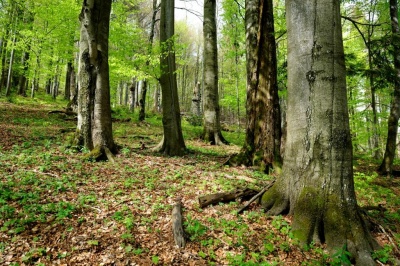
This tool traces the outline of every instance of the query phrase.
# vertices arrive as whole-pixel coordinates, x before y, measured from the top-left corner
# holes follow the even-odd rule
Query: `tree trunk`
[[[174,0],[162,0],[161,3],[160,31],[161,53],[160,63],[161,71],[160,83],[162,92],[163,126],[164,135],[162,140],[156,148],[159,151],[170,156],[180,156],[185,154],[186,150],[182,132],[180,111],[176,77],[176,68],[173,38],[174,34]]]
[[[198,82],[193,90],[192,103],[191,110],[193,115],[199,117],[201,116],[201,93],[200,82]]]
[[[73,71],[73,67],[72,62],[68,62],[67,65],[67,69],[65,83],[64,95],[64,99],[69,101],[71,97],[71,76]]]
[[[216,0],[204,0],[204,19],[203,26],[204,48],[204,114],[204,127],[202,135],[203,140],[213,145],[217,145],[226,144],[227,142],[221,134],[220,117],[220,112],[218,88],[218,63],[216,14]]]
[[[357,265],[376,265],[370,254],[376,244],[369,232],[358,208],[354,189],[351,140],[347,105],[346,78],[340,16],[340,1],[332,0],[317,1],[313,0],[295,0],[286,2],[288,38],[288,90],[287,137],[282,174],[272,188],[262,196],[262,204],[271,216],[286,212],[293,216],[292,230],[295,237],[305,244],[312,242],[326,242],[328,249],[333,252],[339,249],[347,249],[353,256]]]
[[[23,67],[23,71],[20,77],[19,81],[19,85],[18,94],[24,96],[26,96],[27,78],[28,64],[29,66],[28,61],[30,56],[29,52],[24,52],[22,57],[21,60],[21,64]]]
[[[139,118],[138,116],[139,121],[144,121],[145,119],[145,107],[146,101],[147,85],[147,81],[145,80],[143,80],[140,92],[139,109]]]
[[[277,77],[277,70],[276,47],[274,31],[273,6],[272,0],[263,1],[257,0],[248,0],[246,3],[246,17],[247,65],[247,101],[246,105],[247,115],[246,136],[245,143],[241,152],[230,160],[229,164],[244,164],[248,166],[255,166],[259,167],[261,171],[268,171],[274,167],[281,168],[280,144],[281,146],[281,121],[278,92]]]
[[[160,112],[160,87],[157,83],[154,93],[154,100],[153,111],[157,113]]]
[[[10,56],[10,60],[9,65],[7,78],[6,89],[6,96],[9,96],[11,91],[12,78],[12,74],[14,59],[15,50],[16,38],[16,33],[14,33],[14,36],[12,42],[12,48]]]
[[[135,98],[137,87],[137,83],[135,79],[132,79],[132,83],[128,89],[126,84],[124,87],[125,88],[126,88],[127,93],[130,93],[126,95],[129,99],[129,110],[132,112],[134,112],[135,104],[136,101]]]
[[[109,24],[111,7],[111,0],[84,0],[80,16],[81,26],[78,83],[79,88],[78,97],[78,118],[77,131],[78,143],[92,151],[99,151],[104,154],[107,149],[115,152],[115,146],[112,133],[109,78],[108,51]]]
[[[397,142],[398,127],[398,123],[400,114],[400,49],[399,45],[400,41],[400,33],[398,21],[398,5],[397,0],[390,0],[390,12],[392,32],[393,35],[392,40],[393,50],[394,64],[395,74],[394,87],[394,91],[391,103],[390,113],[388,121],[388,132],[385,152],[384,155],[383,160],[378,170],[382,174],[391,174],[393,170],[393,162],[394,160]]]

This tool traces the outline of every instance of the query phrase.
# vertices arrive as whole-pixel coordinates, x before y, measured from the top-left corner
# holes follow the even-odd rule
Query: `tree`
[[[281,132],[281,124],[278,91],[277,80],[277,64],[275,38],[274,29],[273,6],[272,0],[268,0],[264,2],[257,0],[247,0],[246,6],[247,54],[247,117],[246,136],[244,145],[240,153],[231,159],[231,164],[244,164],[248,166],[257,166],[263,171],[267,171],[273,167],[281,168],[280,144]]]
[[[213,145],[219,145],[227,143],[221,133],[220,118],[219,96],[218,91],[218,72],[217,39],[216,14],[216,0],[204,0],[204,19],[203,24],[204,46],[204,110],[203,114],[204,118],[204,127],[202,135],[202,140],[209,142]]]
[[[153,4],[152,6],[153,10],[151,23],[150,27],[149,42],[147,50],[148,54],[151,54],[153,47],[154,34],[156,21],[156,17],[159,10],[158,6],[157,5],[158,0],[153,0]],[[139,111],[139,121],[144,121],[145,119],[145,113],[146,99],[147,89],[148,83],[146,79],[143,82],[142,89],[140,95],[139,104],[140,108]],[[150,63],[150,59],[146,60],[146,67],[149,67]]]
[[[170,156],[180,156],[186,153],[186,148],[182,133],[180,112],[176,76],[176,71],[174,47],[174,0],[161,0],[160,34],[161,50],[160,63],[161,71],[160,82],[162,93],[162,99],[163,119],[162,117],[164,135],[162,140],[158,146],[155,149]]]
[[[288,38],[288,91],[287,136],[282,174],[271,189],[262,196],[262,204],[271,216],[286,212],[293,216],[292,230],[294,235],[303,244],[313,242],[325,242],[331,251],[345,248],[353,255],[358,265],[375,265],[370,253],[376,245],[369,232],[358,208],[354,189],[351,136],[350,136],[346,89],[346,77],[340,15],[340,1],[333,0],[315,1],[292,0],[286,2]]]
[[[398,122],[400,114],[400,49],[399,45],[400,39],[400,33],[398,21],[398,5],[397,0],[390,0],[390,12],[392,32],[392,43],[393,47],[394,67],[395,72],[394,81],[394,90],[391,104],[390,113],[388,121],[388,134],[386,143],[386,147],[383,159],[378,171],[383,174],[391,174],[393,170],[393,163],[397,142],[398,126]]]
[[[108,50],[109,25],[111,6],[111,0],[84,0],[80,14],[81,28],[78,82],[79,89],[78,96],[78,115],[77,136],[78,144],[82,145],[93,152],[100,154],[115,150],[115,145],[113,140],[111,116],[109,79]]]

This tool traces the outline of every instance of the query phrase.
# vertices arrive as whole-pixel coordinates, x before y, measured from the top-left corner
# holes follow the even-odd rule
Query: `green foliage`
[[[346,245],[342,248],[337,250],[331,257],[331,265],[337,266],[344,265],[352,265],[351,260],[351,253],[347,251],[347,249]]]
[[[378,259],[379,261],[383,263],[387,263],[390,261],[391,261],[393,249],[393,247],[389,245],[385,245],[384,247],[375,251],[372,256],[374,259]]]

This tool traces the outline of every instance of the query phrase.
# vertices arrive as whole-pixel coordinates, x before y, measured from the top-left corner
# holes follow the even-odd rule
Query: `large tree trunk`
[[[272,188],[262,197],[262,204],[271,216],[286,212],[293,216],[292,230],[295,237],[305,244],[312,242],[325,242],[331,252],[345,247],[353,255],[357,265],[375,265],[371,253],[375,244],[364,222],[357,205],[353,179],[352,150],[347,103],[345,68],[340,15],[340,1],[334,0],[317,1],[313,0],[294,0],[286,2],[288,38],[288,90],[287,137],[282,174]]]
[[[281,168],[280,144],[281,146],[281,122],[277,81],[277,70],[276,47],[274,31],[273,6],[273,1],[248,0],[246,3],[246,17],[247,65],[247,122],[245,143],[241,152],[230,160],[230,164],[244,164],[248,166],[255,166],[259,167],[261,171],[267,171],[274,167]]]
[[[204,127],[202,137],[203,140],[212,144],[213,145],[219,145],[227,143],[221,133],[220,118],[220,112],[218,88],[218,71],[217,38],[216,13],[216,0],[204,0],[204,19],[203,24],[204,46],[204,123]]]
[[[161,59],[160,57],[161,74],[160,81],[162,93],[162,97],[163,119],[162,118],[164,135],[162,140],[156,149],[165,154],[172,156],[180,156],[186,153],[186,149],[182,132],[179,102],[176,77],[176,68],[174,48],[173,38],[174,32],[174,0],[161,0],[161,7],[160,30],[160,40],[162,44]]]
[[[388,132],[385,153],[381,164],[378,171],[383,174],[391,174],[393,170],[393,160],[394,160],[397,142],[398,127],[398,123],[400,114],[400,49],[399,45],[400,39],[400,33],[398,21],[398,5],[397,0],[390,0],[390,12],[392,32],[393,36],[392,38],[393,52],[395,73],[394,90],[393,96],[391,104],[390,115],[388,121]]]
[[[106,148],[112,151],[115,149],[112,133],[109,78],[108,51],[109,22],[111,7],[111,0],[84,0],[80,16],[81,26],[78,83],[79,88],[78,97],[78,120],[77,131],[79,143],[90,150],[96,149],[103,153]]]

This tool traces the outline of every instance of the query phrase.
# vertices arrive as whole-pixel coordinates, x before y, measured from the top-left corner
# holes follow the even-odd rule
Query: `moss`
[[[318,232],[319,230],[323,212],[324,201],[324,197],[316,188],[312,187],[305,187],[300,194],[298,199],[294,207],[293,235],[303,244],[308,244],[315,238],[319,238],[314,240],[323,240],[323,232]]]
[[[96,147],[88,153],[83,156],[83,160],[88,161],[97,161],[101,160],[104,156],[104,152],[102,148],[98,146]]]

